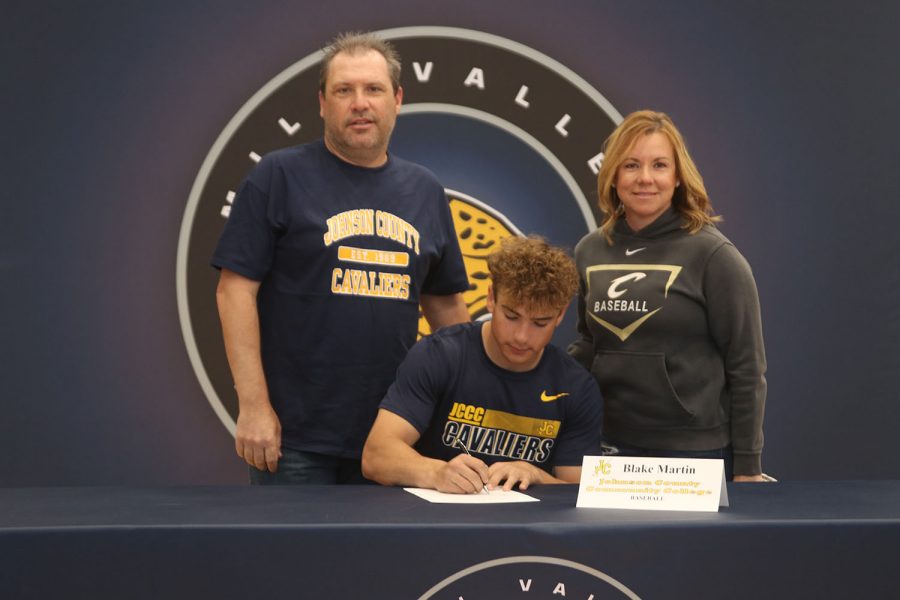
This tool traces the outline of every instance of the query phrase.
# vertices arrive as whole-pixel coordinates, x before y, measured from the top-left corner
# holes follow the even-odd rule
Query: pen
[[[472,455],[466,447],[460,442],[459,437],[459,433],[454,441],[454,445],[462,449],[467,455],[471,457]],[[489,492],[485,484],[483,484],[483,490],[482,488],[483,493],[489,493]]]

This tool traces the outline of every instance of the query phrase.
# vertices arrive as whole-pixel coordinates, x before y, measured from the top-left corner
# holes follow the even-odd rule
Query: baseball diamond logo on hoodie
[[[662,308],[668,295],[668,291],[679,275],[682,267],[671,265],[612,264],[591,266],[586,269],[586,278],[588,290],[585,313],[623,342],[642,325]]]

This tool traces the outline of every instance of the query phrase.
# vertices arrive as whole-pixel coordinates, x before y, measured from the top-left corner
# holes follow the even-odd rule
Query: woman
[[[729,481],[761,481],[762,425],[766,392],[765,361],[758,295],[750,267],[730,241],[718,231],[703,181],[676,127],[666,114],[642,110],[626,117],[604,144],[605,157],[598,178],[599,205],[604,217],[599,230],[584,237],[574,251],[582,282],[578,305],[578,339],[568,351],[596,376],[604,396],[604,452],[612,455],[723,458]]]

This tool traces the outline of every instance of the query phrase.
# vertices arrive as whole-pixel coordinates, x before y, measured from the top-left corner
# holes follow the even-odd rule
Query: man
[[[487,301],[492,320],[449,327],[421,340],[408,354],[383,402],[363,450],[362,465],[364,476],[386,485],[407,485],[454,493],[478,493],[484,488],[526,489],[533,484],[579,482],[583,456],[599,454],[602,407],[599,390],[592,376],[564,352],[549,343],[579,283],[573,261],[562,251],[537,238],[515,237],[504,239],[500,249],[487,259],[491,278]]]
[[[360,451],[384,393],[416,335],[419,303],[432,329],[470,320],[460,293],[469,286],[443,189],[428,170],[388,154],[388,144],[402,100],[399,59],[391,45],[370,34],[339,35],[325,52],[320,77],[320,114],[324,121],[324,139],[265,156],[242,184],[211,263],[221,270],[217,299],[226,349],[239,401],[235,451],[250,465],[251,483],[339,483],[363,481],[359,466]]]

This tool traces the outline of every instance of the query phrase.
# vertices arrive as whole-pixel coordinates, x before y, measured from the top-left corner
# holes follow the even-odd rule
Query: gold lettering
[[[326,220],[327,230],[323,237],[324,244],[328,246],[335,242],[347,237],[363,235],[373,235],[374,226],[372,222],[374,213],[373,209],[355,209],[340,213],[331,217]]]
[[[411,279],[409,275],[352,269],[345,269],[335,268],[332,273],[331,284],[331,293],[375,297],[381,297],[399,299],[408,299]]]
[[[412,225],[399,217],[388,212],[378,210],[375,214],[375,234],[380,237],[394,241],[404,245],[412,249],[418,254],[420,253],[420,234]]]

